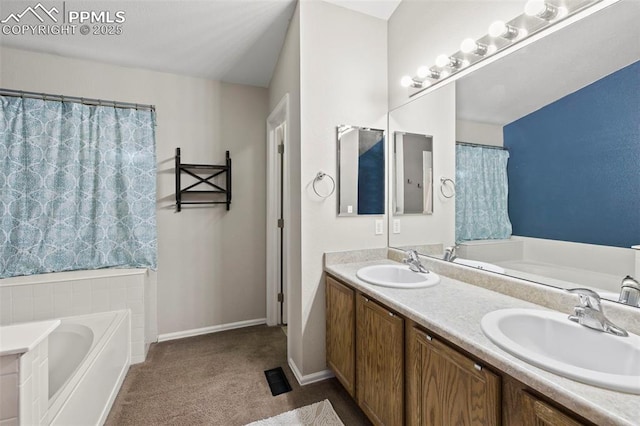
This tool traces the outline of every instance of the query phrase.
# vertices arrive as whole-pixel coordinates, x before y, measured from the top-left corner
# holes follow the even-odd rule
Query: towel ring
[[[336,186],[335,181],[333,177],[321,171],[317,173],[317,174],[313,181],[312,185],[313,189],[316,194],[317,195],[322,198],[326,198],[330,196],[334,193]],[[323,195],[319,193],[316,187],[316,183],[322,180],[324,177],[328,177],[331,181],[332,187],[331,185],[331,189],[329,193],[325,195]]]
[[[455,197],[456,191],[455,183],[452,179],[448,178],[442,177],[440,179],[441,182],[440,191],[443,196],[444,197],[448,199]],[[451,192],[448,194],[445,193],[444,189],[448,181],[449,182],[450,182],[452,189],[451,187]]]

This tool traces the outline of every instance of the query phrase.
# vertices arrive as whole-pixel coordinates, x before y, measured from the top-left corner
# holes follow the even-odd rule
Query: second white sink
[[[485,315],[481,321],[482,331],[493,343],[515,356],[534,365],[562,376],[593,385],[619,391],[640,394],[640,337],[632,334],[626,337],[616,336],[585,327],[569,320],[565,314],[559,312],[529,309],[502,309]]]
[[[356,276],[367,283],[386,287],[403,288],[421,288],[433,286],[440,282],[440,277],[436,274],[432,272],[426,273],[418,273],[410,270],[409,266],[405,265],[386,264],[384,265],[375,265],[362,268],[357,271]]]

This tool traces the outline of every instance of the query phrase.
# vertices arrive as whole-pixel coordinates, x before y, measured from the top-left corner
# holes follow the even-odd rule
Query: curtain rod
[[[41,93],[7,89],[0,88],[0,96],[8,96],[47,100],[63,102],[70,102],[93,106],[110,106],[116,108],[144,110],[149,110],[155,113],[155,105],[149,105],[123,102],[97,99],[69,96]]]
[[[463,142],[456,141],[456,145],[461,145],[474,147],[478,147],[491,149],[495,149],[508,151],[508,148],[503,147],[499,146],[490,145],[473,143]]]

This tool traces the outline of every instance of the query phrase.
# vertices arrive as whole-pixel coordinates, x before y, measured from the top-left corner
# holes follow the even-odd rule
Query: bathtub
[[[49,375],[49,396],[48,423],[52,425],[100,425],[104,423],[130,365],[130,315],[128,309],[103,313],[63,318],[59,327],[50,334],[48,343]]]

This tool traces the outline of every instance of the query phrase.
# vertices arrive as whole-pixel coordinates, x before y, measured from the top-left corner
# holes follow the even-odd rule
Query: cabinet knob
[[[475,362],[474,367],[475,369],[479,371],[482,371],[482,366],[476,363]]]
[[[393,317],[395,315],[391,312],[388,312],[389,316]]]

